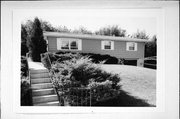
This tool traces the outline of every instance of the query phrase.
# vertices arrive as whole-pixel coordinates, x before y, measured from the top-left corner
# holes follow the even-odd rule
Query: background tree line
[[[46,42],[43,37],[43,31],[60,32],[65,33],[69,33],[88,34],[92,35],[94,34],[98,35],[113,36],[136,38],[143,39],[148,39],[150,38],[145,31],[141,31],[137,30],[137,32],[133,34],[127,34],[126,30],[121,28],[117,25],[115,25],[103,27],[98,30],[94,32],[93,32],[82,26],[79,27],[79,29],[73,29],[75,30],[70,29],[65,26],[62,26],[54,27],[47,21],[41,20],[36,17],[34,20],[35,21],[29,20],[25,22],[27,23],[21,24],[21,55],[23,55],[25,56],[27,52],[29,52],[31,57],[34,61],[40,61],[40,54],[46,52],[46,48],[47,46]],[[156,45],[157,39],[155,34],[151,39],[153,40],[153,42],[147,43],[145,45],[145,57],[154,56],[156,56],[157,44]]]

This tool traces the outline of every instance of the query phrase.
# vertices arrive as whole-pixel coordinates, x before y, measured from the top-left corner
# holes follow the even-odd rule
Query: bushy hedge
[[[123,62],[119,62],[119,60],[115,57],[113,57],[109,55],[98,54],[92,53],[79,53],[67,51],[60,51],[55,54],[66,54],[79,55],[91,58],[93,63],[99,63],[104,61],[104,64],[116,64],[121,63]]]
[[[31,96],[30,83],[30,79],[28,77],[28,69],[27,60],[23,55],[21,58],[21,106],[28,106],[32,105],[31,101],[31,97],[30,94]]]
[[[69,100],[69,105],[74,105],[78,103],[76,102],[83,103],[78,100],[72,96],[69,95],[73,94],[80,95],[83,100],[90,100],[90,90],[87,89],[91,89],[91,96],[92,104],[97,102],[97,101],[111,97],[116,96],[119,92],[120,84],[119,86],[120,79],[119,75],[109,73],[101,69],[100,65],[98,64],[93,63],[92,60],[87,57],[78,57],[74,58],[74,57],[69,59],[63,60],[60,62],[54,62],[52,65],[51,72],[54,86],[58,89],[59,94],[62,95],[59,97],[63,97]]]
[[[27,63],[26,57],[22,56],[21,57],[21,76],[23,76],[27,77],[28,74],[27,73],[28,68]]]
[[[77,54],[69,53],[71,52],[67,53],[59,54],[59,55],[49,52],[41,54],[42,55],[41,60],[41,61],[44,65],[46,68],[51,69],[51,64],[55,64],[57,62],[61,62],[67,60],[69,60],[73,58],[77,58],[82,57],[81,55]]]

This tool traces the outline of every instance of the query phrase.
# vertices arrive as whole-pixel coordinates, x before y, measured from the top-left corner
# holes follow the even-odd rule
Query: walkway
[[[36,62],[28,61],[28,63],[30,70],[46,70],[46,69],[41,62]]]
[[[59,104],[58,98],[53,88],[53,85],[52,85],[48,70],[44,67],[42,63],[38,62],[36,62],[28,61],[29,68],[30,72],[30,76],[32,92],[32,97],[33,105],[36,106],[58,106]]]

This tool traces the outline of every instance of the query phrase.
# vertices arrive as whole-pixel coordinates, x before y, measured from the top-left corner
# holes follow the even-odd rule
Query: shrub
[[[27,61],[25,57],[21,57],[21,105],[24,106],[28,106],[32,105],[31,100],[31,95],[30,97],[31,93],[30,86],[30,81],[28,77],[28,66]]]
[[[56,61],[58,59],[51,53],[48,52],[46,53],[41,54],[41,61],[47,69],[51,69],[51,65],[52,61]]]
[[[60,52],[55,53],[59,55],[66,54],[70,54],[75,57],[77,57],[82,56],[80,57],[85,56],[83,57],[88,57],[93,60],[91,61],[94,63],[99,63],[104,61],[104,64],[119,64],[117,63],[122,64],[123,64],[123,62],[119,62],[119,60],[115,57],[113,57],[109,55],[96,54],[92,53],[79,53],[67,51],[58,51]]]
[[[65,60],[69,60],[73,58],[75,58],[82,57],[80,55],[76,54],[69,53],[59,54],[59,55],[48,52],[47,53],[43,53],[41,58],[41,62],[43,63],[46,68],[50,69],[51,68],[51,64],[55,64],[56,62],[60,62],[58,63],[65,61]]]
[[[22,56],[21,57],[21,76],[23,76],[27,77],[28,74],[27,73],[28,69],[26,57]]]
[[[31,99],[30,95],[31,91],[30,93],[30,82],[28,78],[29,77],[21,77],[21,105],[24,106],[28,106],[29,105],[30,107],[31,103],[30,99],[31,101],[30,97]]]
[[[76,95],[81,95],[81,98],[88,100],[90,100],[90,95],[87,89],[91,89],[92,91],[91,96],[93,103],[94,103],[102,99],[109,98],[118,94],[119,92],[120,84],[119,86],[120,79],[119,75],[115,74],[112,74],[102,70],[99,64],[96,64],[92,62],[92,60],[87,57],[81,57],[77,58],[73,58],[68,60],[64,60],[60,62],[56,62],[56,63],[52,65],[51,74],[52,72],[53,82],[54,86],[58,89],[60,96],[65,98],[69,100],[71,105],[74,105],[73,102],[78,101],[71,96],[68,96],[76,92]],[[89,94],[87,97],[87,93]]]

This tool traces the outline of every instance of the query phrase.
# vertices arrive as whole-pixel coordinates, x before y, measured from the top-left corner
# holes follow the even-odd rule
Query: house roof
[[[44,36],[58,37],[67,38],[74,38],[83,39],[87,39],[102,40],[107,40],[120,41],[124,41],[133,42],[131,41],[136,42],[151,42],[151,40],[143,39],[132,38],[126,37],[121,37],[111,36],[97,35],[81,34],[68,33],[52,32],[46,32],[46,30],[43,34],[44,34]]]

